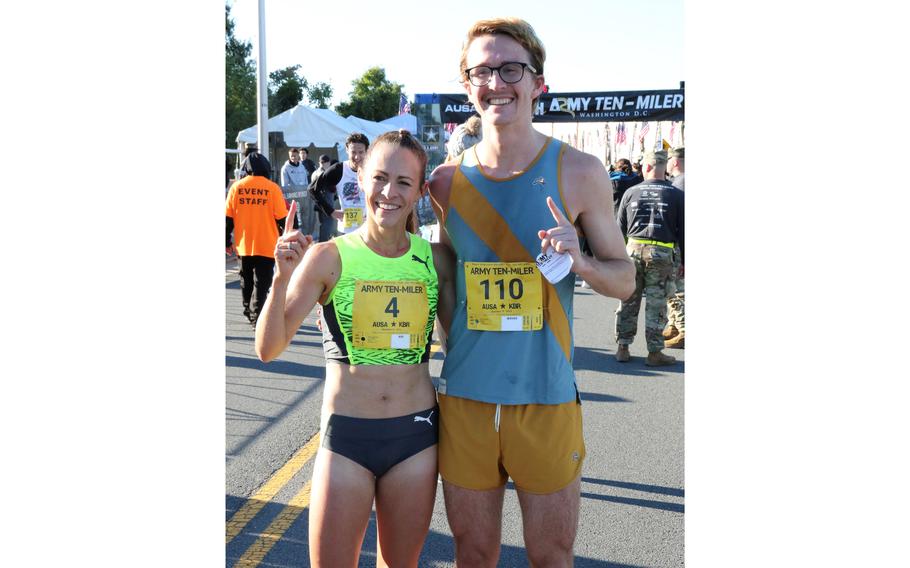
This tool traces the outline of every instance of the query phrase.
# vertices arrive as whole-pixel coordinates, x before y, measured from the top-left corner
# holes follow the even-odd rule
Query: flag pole
[[[267,158],[269,157],[268,120],[268,103],[266,57],[266,45],[264,0],[258,0],[258,59],[257,63],[258,87],[257,93],[258,119],[257,129],[259,142],[259,152]]]

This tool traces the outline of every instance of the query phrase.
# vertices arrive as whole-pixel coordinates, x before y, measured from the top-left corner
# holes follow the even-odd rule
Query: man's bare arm
[[[573,270],[590,285],[593,290],[603,295],[624,300],[635,291],[635,269],[625,250],[624,240],[613,215],[612,186],[604,166],[591,155],[569,148],[563,156],[562,188],[570,214],[574,214],[582,229],[592,251],[593,257],[582,254],[577,242],[567,250],[573,257]]]

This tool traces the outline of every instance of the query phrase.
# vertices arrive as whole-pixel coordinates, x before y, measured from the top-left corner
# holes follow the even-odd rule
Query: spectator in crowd
[[[675,273],[674,285],[675,291],[668,297],[668,322],[663,334],[666,347],[684,349],[685,329],[685,313],[684,278],[681,271],[681,267],[677,265]],[[683,191],[685,183],[684,146],[670,150],[668,164],[668,173],[673,176],[672,181],[673,185]],[[681,258],[678,253],[675,258]]]
[[[316,181],[328,168],[331,164],[331,158],[326,154],[319,155],[319,165],[310,178],[310,183],[309,194],[313,197],[316,204],[316,208],[318,220],[318,234],[316,238],[317,242],[325,242],[331,239],[334,234],[335,220],[332,216],[331,212],[327,213],[324,207],[317,202],[314,196],[316,191],[315,186]],[[323,199],[334,208],[335,196],[334,187],[326,189],[330,192]]]
[[[310,176],[301,160],[301,151],[297,148],[289,148],[289,158],[281,168],[280,177],[281,188],[286,200],[293,200],[297,202],[296,215],[297,226],[306,234],[313,235],[316,229],[317,217],[314,201],[307,191]]]
[[[304,147],[300,147],[301,162],[307,171],[308,175],[307,184],[309,181],[317,167],[312,160],[308,158],[308,150]]]
[[[470,117],[463,123],[455,127],[450,137],[447,145],[448,151],[446,161],[452,161],[459,157],[463,152],[479,142],[482,138],[482,125],[480,117],[475,114]]]
[[[614,216],[618,211],[619,204],[625,191],[629,188],[642,182],[643,178],[633,172],[632,164],[629,159],[619,158],[614,165],[614,171],[609,175],[613,185]]]
[[[677,265],[682,273],[684,261],[684,193],[665,180],[667,153],[663,150],[646,153],[643,160],[645,181],[627,190],[620,204],[617,219],[622,234],[628,238],[627,251],[636,266],[635,290],[631,297],[621,302],[616,312],[615,337],[618,346],[616,356],[618,362],[630,361],[629,347],[636,335],[639,312],[643,297],[646,304],[645,319],[645,332],[648,354],[645,364],[651,366],[670,365],[677,359],[663,353],[664,341],[662,334],[667,322],[666,312],[668,292]]]
[[[668,174],[670,175],[672,184],[681,190],[684,190],[685,179],[684,152],[684,147],[680,147],[671,150],[669,154],[667,169]]]

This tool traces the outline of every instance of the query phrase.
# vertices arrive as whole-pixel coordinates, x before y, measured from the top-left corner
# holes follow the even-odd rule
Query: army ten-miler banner
[[[542,94],[538,100],[533,117],[533,122],[581,122],[670,121],[684,120],[684,89],[639,91],[548,93]],[[442,123],[462,123],[475,113],[474,107],[469,103],[466,95],[450,94],[439,94]]]

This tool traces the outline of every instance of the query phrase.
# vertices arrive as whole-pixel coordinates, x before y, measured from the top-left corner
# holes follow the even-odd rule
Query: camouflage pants
[[[684,278],[679,278],[674,276],[674,285],[671,286],[671,291],[668,298],[668,324],[672,325],[682,333],[685,333],[685,316],[684,293]],[[676,260],[674,264],[674,274],[678,274],[678,270],[680,265],[680,257],[677,249],[675,256]]]
[[[616,311],[615,332],[615,339],[618,345],[628,345],[632,343],[636,334],[639,311],[643,297],[645,301],[645,334],[648,352],[664,349],[663,330],[667,322],[666,308],[668,295],[673,282],[675,250],[666,247],[629,242],[627,250],[636,267],[636,287],[632,297],[620,303]]]

